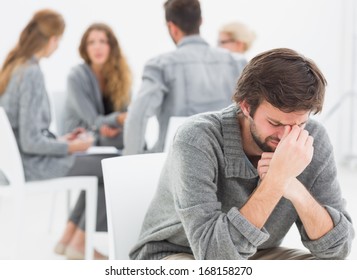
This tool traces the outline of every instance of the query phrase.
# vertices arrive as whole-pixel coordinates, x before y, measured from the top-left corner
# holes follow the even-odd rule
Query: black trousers
[[[106,154],[102,155],[85,155],[77,156],[74,164],[69,172],[67,176],[94,176],[98,177],[98,186],[97,209],[97,214],[96,231],[107,231],[107,221],[106,208],[104,186],[102,169],[101,164],[101,160],[107,158],[118,156],[118,154]],[[80,228],[84,231],[85,229],[85,191],[81,191],[76,203],[70,215],[69,220],[71,221]]]

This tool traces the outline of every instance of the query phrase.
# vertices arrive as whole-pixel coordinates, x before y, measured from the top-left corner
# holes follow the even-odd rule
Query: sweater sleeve
[[[45,104],[44,99],[47,99],[42,73],[37,65],[33,65],[24,69],[19,83],[19,89],[21,93],[19,113],[19,148],[24,152],[28,154],[47,155],[55,155],[62,156],[68,154],[68,147],[67,143],[58,141],[43,134],[43,131],[48,129],[48,124],[43,119],[43,113],[42,109]]]
[[[179,141],[175,141],[172,151],[173,155],[172,166],[174,181],[174,197],[176,210],[179,216],[184,228],[192,250],[196,259],[246,259],[251,256],[256,252],[258,246],[268,239],[269,235],[264,228],[260,230],[253,225],[241,215],[237,207],[232,207],[227,213],[223,213],[221,204],[217,198],[218,180],[216,177],[218,173],[218,168],[214,161],[203,151],[184,142]]]
[[[124,149],[123,153],[124,155],[143,153],[145,144],[145,135],[147,123],[149,118],[155,115],[158,110],[159,110],[165,95],[168,91],[164,81],[162,69],[155,58],[147,63],[143,71],[142,84],[136,99],[131,104],[128,109],[128,114],[124,128]]]
[[[117,116],[121,113],[116,112],[106,115],[99,112],[98,107],[98,102],[95,98],[94,88],[89,85],[91,85],[90,81],[85,79],[84,73],[77,71],[73,70],[68,77],[67,82],[68,105],[75,111],[77,116],[80,120],[80,123],[86,123],[86,128],[93,129],[99,129],[103,124],[109,125],[113,127],[119,127],[119,124],[117,122]]]
[[[333,154],[333,151],[326,132],[322,128],[318,135],[314,137],[317,143],[314,148],[315,157],[318,161],[312,162],[308,173],[311,177],[315,177],[314,183],[309,185],[307,181],[303,182],[309,189],[314,198],[326,209],[332,219],[334,225],[333,229],[317,240],[310,240],[300,220],[296,221],[301,235],[304,246],[310,250],[313,255],[320,259],[345,259],[351,251],[352,241],[355,235],[350,216],[346,210],[346,202],[342,197],[341,189],[337,177],[337,171]]]

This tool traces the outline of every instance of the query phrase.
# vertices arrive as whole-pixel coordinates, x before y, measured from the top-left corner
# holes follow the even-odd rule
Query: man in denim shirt
[[[156,115],[159,125],[159,135],[156,143],[150,152],[159,152],[163,151],[170,116],[188,116],[203,112],[222,109],[232,103],[232,99],[235,83],[243,69],[239,65],[231,55],[225,50],[216,49],[209,46],[199,35],[199,28],[202,22],[200,4],[198,0],[168,0],[164,5],[167,24],[170,35],[177,47],[175,51],[161,55],[148,61],[144,69],[141,88],[134,102],[130,105],[124,129],[124,154],[132,154],[143,153],[145,148],[145,132],[148,119],[152,116]]]

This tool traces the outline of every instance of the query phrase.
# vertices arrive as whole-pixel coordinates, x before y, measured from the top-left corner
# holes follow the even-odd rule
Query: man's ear
[[[244,99],[243,101],[239,102],[239,104],[243,114],[244,114],[245,117],[250,117],[250,107]]]
[[[167,24],[168,28],[170,32],[170,34],[176,34],[177,32],[177,27],[172,21],[168,21]]]

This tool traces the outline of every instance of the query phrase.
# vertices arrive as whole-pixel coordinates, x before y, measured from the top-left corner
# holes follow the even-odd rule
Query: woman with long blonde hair
[[[37,68],[39,60],[44,57],[48,57],[56,50],[59,41],[65,29],[65,24],[62,16],[55,12],[50,10],[42,10],[37,12],[23,30],[17,44],[9,53],[4,62],[0,72],[0,96],[5,94],[8,90],[6,91],[11,79],[18,73],[25,74],[33,68]]]
[[[89,26],[82,37],[79,48],[80,55],[85,62],[74,67],[69,74],[67,86],[67,97],[65,113],[65,127],[68,132],[77,127],[83,127],[95,131],[98,136],[97,145],[104,146],[110,145],[122,149],[123,143],[122,129],[126,115],[127,107],[130,101],[131,85],[131,72],[114,33],[110,27],[103,23],[95,23]]]
[[[75,156],[74,153],[86,151],[93,143],[94,138],[83,129],[76,129],[61,137],[57,136],[49,130],[51,119],[50,104],[45,85],[44,77],[39,64],[40,59],[50,56],[57,48],[65,28],[64,18],[57,12],[46,9],[36,12],[21,34],[18,42],[8,55],[0,71],[0,106],[4,107],[15,135],[22,159],[26,181],[46,179],[67,176],[90,175],[98,177],[99,182],[103,182],[101,167],[101,157],[95,156]],[[78,254],[78,250],[67,250],[67,246],[57,246],[55,251],[67,254],[68,259],[74,259],[83,257],[85,234],[79,224],[84,222],[85,214],[84,207],[78,211],[74,210],[70,218],[71,223],[77,234],[72,238],[72,243],[81,248],[83,254]],[[99,183],[98,194],[98,209],[97,228],[106,225],[105,204],[101,203],[104,199],[104,192],[103,183]],[[101,259],[106,257],[95,251],[95,258]],[[83,202],[80,196],[79,203]]]
[[[21,34],[18,42],[15,47],[11,50],[6,58],[0,71],[0,106],[4,107],[14,132],[23,162],[26,180],[35,180],[66,176],[74,165],[76,159],[69,154],[79,151],[85,151],[92,143],[93,139],[89,141],[78,138],[77,134],[84,130],[77,131],[58,138],[49,130],[51,119],[49,100],[45,86],[44,78],[39,63],[41,59],[51,56],[57,48],[65,27],[65,23],[62,16],[54,11],[46,9],[36,12]]]
[[[123,148],[122,128],[125,120],[127,107],[130,101],[131,75],[129,68],[119,46],[118,41],[110,27],[102,23],[96,23],[89,26],[82,37],[79,48],[79,54],[85,62],[73,67],[68,77],[67,88],[67,97],[65,109],[65,121],[64,126],[67,131],[71,131],[77,127],[81,127],[93,131],[96,136],[96,145],[103,146],[114,146],[119,149]],[[56,253],[63,254],[72,259],[82,259],[84,255],[84,243],[85,223],[83,215],[85,207],[85,193],[81,192],[64,232],[55,248]],[[104,191],[98,194],[97,231],[107,231]],[[104,190],[104,183],[100,180],[99,189]],[[98,259],[101,256],[96,252]]]

